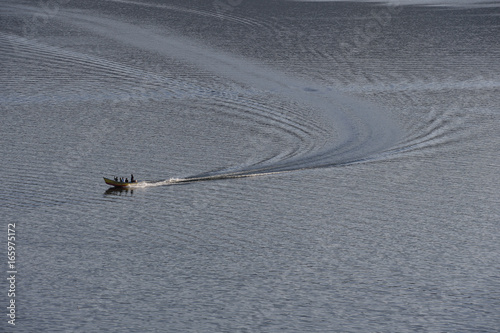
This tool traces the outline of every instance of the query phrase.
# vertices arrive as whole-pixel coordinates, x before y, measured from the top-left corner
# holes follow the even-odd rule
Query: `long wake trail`
[[[332,167],[339,167],[353,164],[362,163],[372,160],[374,161],[378,159],[374,156],[373,158],[366,158],[355,160],[320,166],[300,167],[285,169],[279,169],[271,166],[258,169],[254,169],[220,173],[214,172],[209,172],[186,177],[173,177],[165,180],[151,181],[143,181],[138,183],[133,187],[151,187],[175,185],[179,185],[198,182],[223,180],[254,177],[269,176],[305,170]]]
[[[221,170],[183,178],[173,178],[165,180],[139,183],[136,187],[158,186],[227,179],[260,176],[307,169],[346,165],[366,160],[386,152],[399,143],[402,137],[401,129],[388,112],[372,104],[304,79],[299,79],[237,55],[217,50],[186,37],[173,34],[159,34],[145,28],[108,17],[101,17],[80,11],[68,11],[58,16],[61,20],[81,28],[147,52],[151,52],[189,64],[237,83],[280,98],[315,111],[312,116],[320,122],[324,119],[331,133],[331,138],[322,143],[315,142],[316,135],[311,136],[312,146],[306,149],[299,150],[285,156],[277,156],[274,160],[247,166],[235,171]],[[253,109],[254,120],[269,122],[269,127],[285,129],[299,139],[307,133],[302,121],[286,122],[280,116],[276,119],[262,116]]]

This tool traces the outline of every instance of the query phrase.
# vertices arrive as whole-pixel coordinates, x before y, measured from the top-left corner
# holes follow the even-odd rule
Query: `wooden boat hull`
[[[136,182],[124,182],[114,181],[114,180],[103,177],[106,184],[112,186],[119,188],[129,187],[134,185],[138,183]]]

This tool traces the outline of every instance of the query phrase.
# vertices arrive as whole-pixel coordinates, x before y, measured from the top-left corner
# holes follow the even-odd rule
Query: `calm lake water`
[[[0,128],[1,212],[3,224],[2,332],[500,332],[500,6],[450,7],[389,6],[366,3],[266,1],[70,1],[36,2],[7,0],[0,3]],[[16,296],[8,298],[7,224],[16,223]],[[109,190],[102,178],[132,174],[141,181],[135,189]],[[16,299],[15,327],[7,323],[9,300]]]

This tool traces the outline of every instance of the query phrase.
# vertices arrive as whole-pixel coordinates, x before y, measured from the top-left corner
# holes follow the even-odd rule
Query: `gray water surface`
[[[338,2],[243,1],[239,2],[165,1],[100,1],[39,3],[7,0],[0,3],[0,134],[0,167],[3,185],[0,195],[6,245],[7,223],[16,223],[16,326],[7,323],[7,280],[0,283],[4,313],[1,331],[11,332],[500,332],[500,183],[499,179],[500,73],[500,11],[494,6],[467,8],[401,6]],[[128,176],[132,173],[141,181],[135,189],[115,190],[106,187],[101,177]]]

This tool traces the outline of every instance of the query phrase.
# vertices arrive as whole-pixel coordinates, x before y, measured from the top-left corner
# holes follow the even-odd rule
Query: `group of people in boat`
[[[114,179],[114,181],[118,182],[122,182],[129,183],[129,180],[130,179],[121,177],[119,178],[115,176]],[[135,180],[133,174],[131,174],[130,184],[131,183],[135,183],[137,182],[136,178]]]

